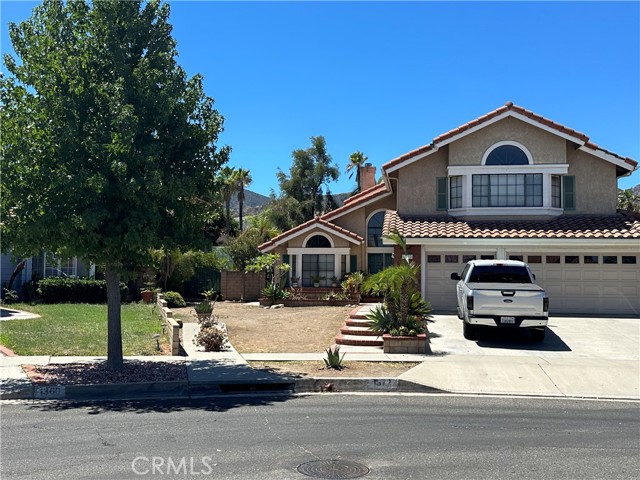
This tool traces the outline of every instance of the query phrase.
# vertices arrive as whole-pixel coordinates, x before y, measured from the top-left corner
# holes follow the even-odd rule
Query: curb
[[[245,393],[289,393],[342,392],[381,392],[446,393],[446,391],[422,385],[398,378],[338,378],[323,377],[298,379],[283,378],[281,382],[232,382],[220,383],[177,381],[78,385],[35,385],[31,383],[6,389],[0,392],[0,400],[18,399],[29,400],[79,400],[128,399],[132,397],[140,399],[165,398]]]
[[[312,378],[296,379],[295,388],[295,393],[334,392],[367,392],[371,393],[380,392],[415,393],[448,393],[447,391],[428,386],[423,385],[395,377],[385,378],[341,378],[321,377],[319,378]]]
[[[0,354],[8,357],[12,357],[17,356],[17,354],[7,347],[3,346],[5,345],[0,345]]]

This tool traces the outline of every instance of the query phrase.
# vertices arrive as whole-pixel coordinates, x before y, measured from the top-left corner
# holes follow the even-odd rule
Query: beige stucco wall
[[[567,145],[567,155],[569,166],[568,175],[574,175],[576,183],[576,210],[565,212],[569,214],[612,214],[616,213],[617,193],[617,182],[615,165],[582,151],[576,149],[571,145]]]
[[[398,170],[398,211],[407,215],[431,215],[441,213],[436,210],[436,199],[437,177],[447,177],[448,156],[449,148],[445,147],[426,157],[412,163]]]
[[[530,151],[534,163],[566,163],[566,150],[565,146],[566,140],[556,135],[517,119],[508,117],[481,129],[449,144],[449,165],[480,165],[484,154],[491,146],[499,142],[508,140],[520,143]]]
[[[394,210],[396,209],[396,198],[394,194],[372,203],[355,211],[337,218],[329,220],[333,223],[339,226],[359,235],[364,238],[366,238],[367,232],[367,220],[371,214],[381,210],[385,210],[389,209]]]

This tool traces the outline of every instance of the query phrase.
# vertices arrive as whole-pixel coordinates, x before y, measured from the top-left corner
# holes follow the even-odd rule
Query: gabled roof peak
[[[510,116],[537,126],[578,144],[581,149],[609,161],[613,161],[629,171],[633,171],[637,165],[636,161],[628,157],[623,157],[600,147],[591,141],[587,135],[562,125],[515,104],[511,101],[507,101],[504,105],[484,115],[451,130],[434,138],[430,144],[418,148],[386,163],[382,167],[383,172],[387,173],[415,160],[436,151],[441,147],[449,143],[501,119]]]

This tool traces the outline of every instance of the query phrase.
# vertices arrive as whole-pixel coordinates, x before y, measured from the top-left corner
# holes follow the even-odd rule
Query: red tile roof
[[[320,217],[316,217],[296,227],[281,234],[262,244],[257,249],[262,252],[271,250],[273,248],[279,243],[286,240],[288,238],[293,237],[300,232],[315,225],[319,226],[321,225],[335,232],[351,238],[355,243],[360,243],[365,240],[357,234],[331,223]]]
[[[414,150],[392,160],[382,166],[383,171],[387,170],[413,157],[437,148],[437,144],[441,143],[455,136],[465,132],[509,111],[522,115],[545,126],[573,137],[583,142],[585,147],[595,151],[600,151],[613,156],[625,162],[633,167],[637,166],[637,162],[629,157],[624,157],[606,150],[591,142],[588,136],[582,133],[552,121],[522,107],[515,105],[511,102],[507,102],[505,105],[497,109],[445,133],[433,139],[432,143]]]
[[[389,192],[385,183],[380,183],[345,200],[343,206],[324,214],[321,218],[327,220],[333,219],[343,214],[357,206],[372,200]]]
[[[561,216],[547,221],[471,221],[448,216],[421,217],[400,215],[395,211],[387,210],[382,234],[386,235],[395,230],[408,239],[413,238],[494,238],[498,239],[513,238],[529,239],[533,238],[546,239],[562,238],[627,239],[640,239],[640,216],[622,213],[606,216]]]

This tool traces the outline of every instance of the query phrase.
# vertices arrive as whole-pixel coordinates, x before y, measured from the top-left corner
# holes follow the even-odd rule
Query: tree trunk
[[[12,286],[15,279],[22,271],[25,268],[27,260],[26,259],[21,261],[15,266],[15,267],[8,282],[6,289],[8,290],[12,290]]]
[[[231,233],[230,210],[230,203],[231,199],[225,199],[225,226],[226,232],[229,236]]]
[[[107,367],[111,370],[121,370],[123,366],[122,334],[121,329],[121,299],[119,275],[111,266],[107,265],[105,274],[107,290],[108,324],[107,363]]]

